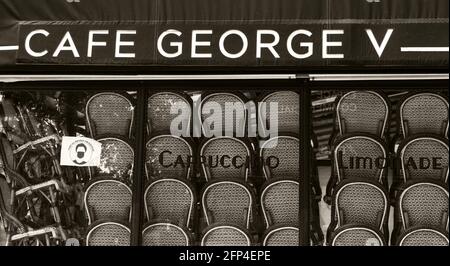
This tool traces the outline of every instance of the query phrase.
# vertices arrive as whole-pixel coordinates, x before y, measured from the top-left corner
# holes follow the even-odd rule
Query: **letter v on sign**
[[[381,43],[382,44],[379,44],[374,35],[372,30],[370,29],[366,29],[366,32],[371,42],[379,57],[380,58],[394,30],[393,29],[389,29],[387,30]]]

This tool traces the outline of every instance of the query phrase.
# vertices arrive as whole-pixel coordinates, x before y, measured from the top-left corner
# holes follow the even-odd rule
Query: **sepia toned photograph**
[[[448,190],[449,160],[448,127],[449,0],[26,0],[0,0],[0,247],[1,253],[24,246],[66,246],[61,252],[72,247],[115,246],[144,246],[148,255],[168,259],[168,263],[254,263],[279,264],[294,260],[311,247],[321,256],[327,247],[418,246],[448,246],[449,194]]]

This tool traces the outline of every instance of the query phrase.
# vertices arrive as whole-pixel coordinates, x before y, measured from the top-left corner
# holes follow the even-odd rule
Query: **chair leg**
[[[318,202],[314,200],[311,200],[311,204],[310,208],[311,212],[310,213],[310,221],[311,219],[310,226],[311,238],[313,245],[318,246],[319,246],[323,245],[324,237],[320,224],[320,216]]]
[[[335,183],[335,179],[333,175],[333,173],[330,177],[329,181],[328,181],[326,189],[326,193],[323,199],[326,204],[331,205],[332,201],[333,187],[334,189]]]

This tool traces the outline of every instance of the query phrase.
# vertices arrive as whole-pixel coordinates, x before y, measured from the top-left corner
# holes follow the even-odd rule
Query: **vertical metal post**
[[[299,225],[299,244],[302,246],[306,246],[310,245],[310,202],[310,186],[311,152],[311,130],[312,126],[311,122],[310,89],[303,84],[299,91],[300,97],[299,115],[300,117],[300,151],[299,166],[301,176],[299,182]]]
[[[135,110],[135,125],[134,123],[135,147],[134,170],[133,174],[132,197],[132,207],[131,230],[131,245],[136,246],[141,244],[141,236],[144,212],[143,198],[145,182],[144,174],[145,152],[146,125],[147,95],[146,89],[141,87],[137,92],[137,98]]]

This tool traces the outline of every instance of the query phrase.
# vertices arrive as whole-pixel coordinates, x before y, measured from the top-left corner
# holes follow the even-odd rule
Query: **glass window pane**
[[[136,91],[84,91],[80,89],[75,92],[50,90],[46,91],[22,90],[1,92],[1,133],[2,207],[4,234],[4,241],[11,245],[85,245],[89,246],[102,245],[130,245],[133,169],[135,148],[134,139],[134,126]]]
[[[299,167],[300,142],[299,137],[299,95],[296,91],[233,90],[207,91],[168,90],[168,91],[149,92],[148,105],[148,134],[146,148],[146,186],[144,200],[146,223],[143,230],[142,245],[161,246],[199,245],[208,246],[299,245],[299,178],[301,178]]]
[[[448,100],[446,90],[433,89],[407,90],[398,85],[399,89],[356,89],[322,90],[312,91],[313,125],[315,143],[316,179],[315,183],[324,193],[323,201],[319,202],[320,224],[316,221],[316,227],[327,234],[326,244],[333,246],[425,245],[442,244],[443,236],[448,225],[444,213],[448,213],[448,137]]]

